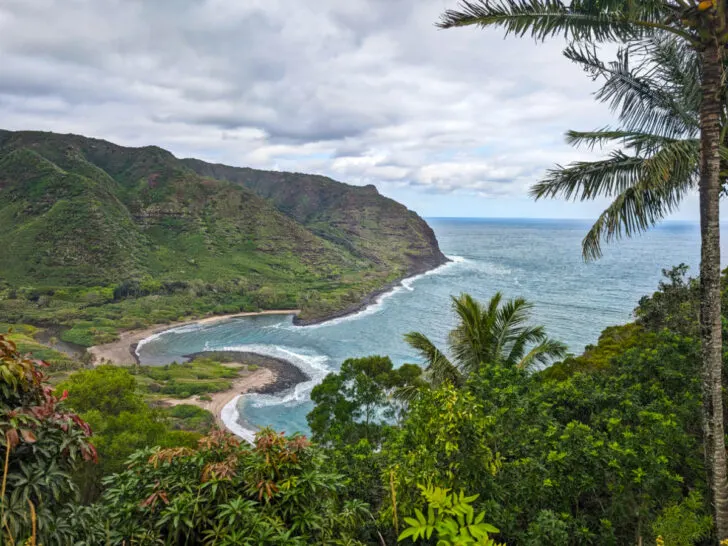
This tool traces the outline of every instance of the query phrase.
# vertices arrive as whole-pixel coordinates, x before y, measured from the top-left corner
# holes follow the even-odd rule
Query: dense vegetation
[[[16,498],[30,499],[38,516],[37,536],[46,544],[71,544],[69,537],[92,544],[153,544],[389,544],[440,540],[442,544],[617,545],[634,543],[675,545],[710,544],[712,527],[702,441],[696,284],[682,267],[669,271],[655,294],[640,300],[635,323],[607,328],[597,344],[542,370],[521,365],[522,358],[501,358],[516,353],[493,345],[491,316],[509,316],[522,303],[495,298],[488,306],[460,297],[452,302],[461,319],[450,339],[468,366],[454,381],[437,375],[437,360],[424,369],[410,365],[394,368],[389,358],[378,356],[348,360],[311,393],[316,406],[309,416],[313,443],[300,436],[287,437],[262,430],[254,447],[246,446],[218,431],[204,438],[194,432],[174,431],[174,416],[144,404],[145,382],[185,377],[193,370],[214,375],[225,366],[203,360],[194,366],[169,366],[150,373],[107,366],[74,373],[58,387],[52,403],[70,406],[79,417],[56,412],[56,421],[12,421],[14,415],[31,415],[39,399],[21,393],[41,388],[37,371],[19,382],[4,374],[3,435],[11,453],[3,518],[17,544],[31,536],[30,509],[17,505]],[[23,449],[29,454],[42,437],[50,447],[37,454],[67,465],[65,487],[79,496],[59,506],[38,488],[22,493],[31,459],[12,459]],[[62,455],[59,432],[44,432],[59,419],[91,424],[99,463]],[[560,348],[522,313],[499,335],[517,344],[525,332],[539,333],[530,343]],[[6,369],[32,365],[4,340]],[[71,509],[76,516],[74,527],[55,538],[51,531]],[[94,458],[83,424],[76,434],[80,451]],[[177,417],[195,419],[199,410],[184,405]],[[475,310],[481,314],[476,327],[465,327]],[[460,307],[468,301],[470,316]]]
[[[178,159],[158,147],[133,149],[79,136],[48,133],[0,131],[0,244],[5,250],[0,269],[0,316],[7,322],[64,325],[63,340],[86,346],[114,339],[119,330],[213,313],[302,308],[302,318],[316,318],[357,305],[365,296],[400,278],[429,269],[445,261],[430,228],[420,217],[369,187],[354,187],[318,176],[237,169]],[[289,203],[294,195],[298,206]]]
[[[721,284],[720,201],[728,182],[728,94],[726,88],[728,37],[728,2],[724,0],[616,0],[563,2],[559,0],[463,0],[456,8],[445,11],[438,25],[442,28],[470,26],[501,28],[505,34],[529,35],[539,42],[560,35],[571,42],[565,54],[585,67],[589,74],[607,81],[597,95],[618,113],[620,127],[569,133],[571,143],[606,147],[609,159],[558,166],[533,191],[536,196],[557,196],[586,200],[606,196],[613,200],[584,239],[583,250],[587,259],[599,256],[602,237],[608,240],[647,230],[676,209],[691,189],[697,186],[700,204],[701,259],[700,264],[700,333],[703,439],[718,541],[728,544],[728,458],[725,435],[723,322]],[[618,60],[607,65],[598,58],[600,43],[618,42]]]
[[[541,40],[558,33],[590,44],[567,54],[607,81],[602,94],[620,114],[621,129],[571,134],[573,142],[622,144],[609,160],[562,167],[534,191],[538,194],[614,198],[585,241],[585,255],[599,256],[600,241],[647,229],[675,207],[697,181],[701,199],[701,281],[687,279],[684,265],[667,272],[656,293],[639,301],[634,323],[605,329],[597,344],[574,357],[530,320],[528,302],[496,295],[485,304],[464,295],[452,299],[458,321],[443,349],[415,331],[405,337],[426,365],[395,368],[387,356],[350,359],[312,391],[311,439],[262,430],[251,447],[210,428],[210,415],[188,405],[164,410],[149,405],[157,392],[180,397],[223,389],[234,372],[215,361],[132,370],[103,366],[68,374],[79,363],[39,343],[33,325],[0,336],[0,445],[4,463],[0,494],[0,538],[10,544],[389,544],[414,542],[443,545],[705,545],[728,540],[728,489],[724,432],[725,318],[726,274],[720,275],[718,199],[726,177],[724,54],[728,38],[728,3],[721,1],[607,1],[475,0],[445,14],[440,26],[497,26]],[[10,258],[1,263],[0,309],[4,322],[64,325],[63,339],[85,345],[114,337],[119,329],[194,314],[301,305],[310,318],[349,306],[394,278],[437,264],[442,258],[430,231],[415,216],[380,198],[372,188],[346,189],[327,179],[240,169],[175,158],[158,148],[131,150],[79,137],[1,132],[0,137],[0,242]],[[613,65],[602,65],[591,45],[608,40],[628,42]],[[57,387],[53,389],[24,350],[48,357]],[[634,71],[634,50],[643,57]]]

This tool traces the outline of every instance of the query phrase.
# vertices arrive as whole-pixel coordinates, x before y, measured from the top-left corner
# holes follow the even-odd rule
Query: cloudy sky
[[[455,0],[1,0],[0,11],[0,127],[78,133],[132,146],[156,144],[181,157],[193,157],[239,166],[321,173],[354,184],[375,184],[383,194],[396,198],[425,216],[480,216],[594,218],[604,203],[531,202],[526,191],[552,165],[587,157],[586,152],[572,149],[562,141],[566,129],[594,129],[610,122],[609,110],[593,101],[594,83],[561,55],[562,41],[536,45],[528,39],[503,39],[499,32],[473,29],[437,30],[433,25],[443,10],[457,6]],[[693,198],[675,218],[696,219],[698,215]]]

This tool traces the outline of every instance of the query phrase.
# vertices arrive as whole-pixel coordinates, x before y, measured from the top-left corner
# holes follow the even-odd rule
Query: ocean
[[[450,296],[466,292],[484,301],[500,290],[506,298],[521,296],[535,304],[533,322],[545,326],[550,337],[566,342],[571,352],[579,354],[586,345],[595,343],[606,326],[628,322],[640,298],[655,291],[663,269],[686,262],[694,276],[698,274],[700,237],[697,223],[668,222],[642,236],[604,246],[604,257],[595,262],[583,263],[580,243],[591,223],[578,220],[480,219],[429,218],[442,250],[451,262],[425,274],[405,281],[403,285],[382,296],[377,303],[356,314],[314,326],[297,327],[288,316],[265,316],[234,319],[220,323],[179,327],[143,341],[138,350],[141,362],[158,364],[184,360],[184,355],[207,350],[251,351],[285,359],[302,368],[312,379],[281,395],[246,395],[227,406],[223,418],[240,436],[251,437],[254,426],[272,425],[276,430],[308,432],[305,416],[311,408],[310,391],[327,373],[337,370],[345,359],[376,354],[389,356],[396,365],[420,362],[415,354],[402,340],[403,333],[421,331],[442,347],[455,319],[450,308]]]

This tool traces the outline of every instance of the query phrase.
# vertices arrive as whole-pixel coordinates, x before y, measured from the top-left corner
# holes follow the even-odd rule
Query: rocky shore
[[[293,317],[293,324],[299,326],[307,326],[324,323],[331,320],[344,317],[355,314],[378,302],[381,296],[403,285],[403,282],[438,268],[452,261],[442,254],[440,259],[433,263],[423,263],[410,269],[410,274],[397,280],[391,282],[372,292],[365,296],[362,300],[343,309],[329,313],[321,317],[301,318],[298,314]]]

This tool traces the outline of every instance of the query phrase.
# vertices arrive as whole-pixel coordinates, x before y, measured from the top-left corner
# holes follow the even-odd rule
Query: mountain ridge
[[[208,295],[218,309],[302,308],[302,319],[318,319],[353,308],[396,281],[433,268],[445,262],[432,229],[418,215],[401,204],[380,195],[376,188],[349,185],[318,175],[257,170],[179,158],[157,146],[131,148],[77,135],[30,131],[0,131],[0,244],[10,258],[0,262],[0,315],[29,311],[16,301],[19,289],[51,299],[50,309],[31,313],[53,322],[53,307],[77,297],[91,299],[87,291],[116,294],[99,305],[116,304],[125,297],[166,297],[192,291]],[[72,294],[59,301],[57,293]]]

